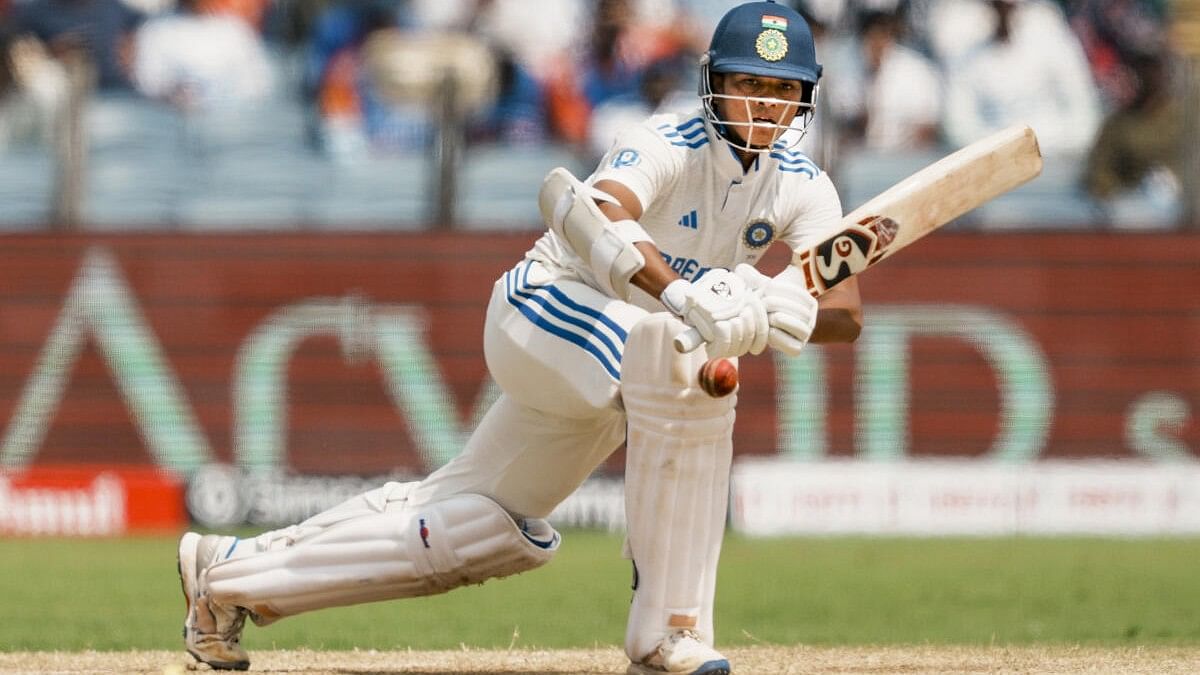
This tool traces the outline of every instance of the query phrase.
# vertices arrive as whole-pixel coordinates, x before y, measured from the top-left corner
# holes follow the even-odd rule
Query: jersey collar
[[[724,141],[717,130],[709,119],[705,116],[704,125],[710,141],[707,145],[707,150],[710,154],[714,168],[719,176],[733,181],[753,180],[761,171],[764,167],[765,158],[760,155],[756,156],[754,161],[747,170],[743,170],[741,162],[732,146]]]

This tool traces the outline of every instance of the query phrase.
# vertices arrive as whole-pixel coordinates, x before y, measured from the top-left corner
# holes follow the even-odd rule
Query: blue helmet
[[[718,73],[735,72],[802,81],[815,84],[821,76],[822,66],[817,63],[814,39],[809,25],[801,15],[790,7],[771,1],[741,4],[726,13],[716,27],[707,54],[707,60],[710,71]]]
[[[717,128],[726,142],[744,151],[767,152],[787,131],[794,131],[791,142],[795,144],[802,137],[814,115],[817,86],[823,67],[817,62],[813,35],[807,21],[792,8],[772,1],[743,3],[728,11],[715,28],[709,49],[701,59],[701,94],[706,115]],[[712,73],[738,73],[802,82],[802,94],[799,102],[749,96],[739,96],[713,92]],[[760,103],[795,106],[795,116],[790,124],[736,123],[720,117],[715,104],[716,99],[743,100],[748,107]],[[774,128],[772,143],[752,147],[747,139],[756,127]],[[742,140],[731,132],[740,127]]]

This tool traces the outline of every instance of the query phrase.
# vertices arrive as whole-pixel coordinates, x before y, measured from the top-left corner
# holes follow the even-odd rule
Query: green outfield
[[[730,536],[722,558],[718,595],[718,642],[723,645],[998,644],[1075,644],[1122,647],[1141,645],[1200,645],[1200,539],[868,539],[860,538],[751,540]],[[629,564],[620,558],[620,536],[568,530],[560,556],[545,569],[440,596],[332,610],[288,619],[267,628],[248,628],[245,642],[250,649],[307,647],[317,649],[428,649],[530,647],[562,648],[620,644],[629,597]],[[174,569],[174,537],[103,540],[0,539],[0,651],[178,649],[182,604]]]

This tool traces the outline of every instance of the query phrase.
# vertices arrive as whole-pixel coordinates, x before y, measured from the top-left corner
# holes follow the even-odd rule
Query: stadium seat
[[[498,230],[502,229],[539,230],[543,228],[536,198],[543,179],[552,168],[563,166],[582,178],[594,168],[586,166],[564,146],[545,146],[517,147],[489,145],[470,147],[464,152],[457,190],[456,228],[470,230]]]
[[[83,121],[88,148],[84,178],[83,214],[89,228],[100,230],[157,227],[172,223],[175,218],[174,207],[189,178],[189,149],[185,143],[183,118],[173,109],[162,104],[132,97],[97,97],[89,105]]]
[[[3,207],[0,211],[0,230],[15,231],[41,228],[52,212],[56,178],[55,162],[50,144],[36,144],[5,149],[0,152],[0,203]]]
[[[1043,229],[1080,230],[1095,228],[1103,219],[1092,200],[1081,191],[1079,180],[1082,163],[1078,158],[1049,156],[1045,158],[1042,174],[1030,182],[983,205],[971,217],[971,223],[982,229],[995,230]]]
[[[838,188],[844,212],[848,213],[907,177],[934,162],[942,156],[942,152],[932,151],[889,153],[865,150],[856,150],[839,155],[837,164],[831,168],[831,176]]]
[[[417,230],[428,226],[432,214],[433,190],[430,178],[431,161],[425,154],[390,157],[365,157],[355,161],[334,163],[328,159],[328,179],[315,189],[306,207],[311,226],[316,229],[331,230]]]

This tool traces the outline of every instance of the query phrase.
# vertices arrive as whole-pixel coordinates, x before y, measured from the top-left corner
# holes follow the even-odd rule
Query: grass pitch
[[[852,538],[752,540],[729,536],[722,557],[717,610],[717,643],[726,649],[802,645],[816,650],[867,645],[962,645],[991,649],[1028,646],[1076,646],[1123,650],[1183,648],[1182,658],[1193,664],[1200,642],[1200,539],[870,539]],[[327,650],[596,649],[618,655],[629,599],[630,564],[620,558],[620,536],[568,530],[560,555],[545,569],[440,596],[335,609],[290,618],[264,629],[248,627],[244,642],[252,652],[301,648]],[[162,650],[182,653],[179,635],[183,606],[174,569],[175,537],[102,540],[0,539],[0,652]]]

